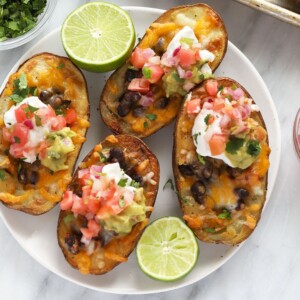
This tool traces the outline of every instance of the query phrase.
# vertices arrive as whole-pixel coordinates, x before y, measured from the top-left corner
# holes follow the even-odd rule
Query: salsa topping
[[[74,150],[74,145],[71,138],[77,135],[66,125],[75,122],[76,118],[76,113],[74,109],[70,108],[65,110],[65,115],[57,114],[51,105],[44,104],[37,96],[29,96],[10,108],[4,115],[4,122],[5,126],[2,130],[3,140],[9,144],[9,154],[13,157],[28,163],[34,163],[38,158],[43,165],[54,171],[64,170],[69,167],[65,164],[67,158],[67,154]],[[20,91],[20,85],[25,86],[25,80],[21,73],[19,81],[14,83]]]
[[[253,104],[253,100],[247,97],[242,88],[235,86],[234,84],[230,87],[219,86],[217,80],[208,80],[205,84],[205,89],[208,96],[200,98],[196,97],[192,99],[191,94],[187,95],[186,109],[188,114],[192,115],[196,115],[192,131],[193,139],[198,154],[202,156],[209,156],[223,160],[229,166],[244,169],[250,166],[257,158],[261,151],[261,142],[266,139],[266,131],[254,119],[250,117],[251,113],[259,110],[258,106]]]
[[[70,190],[66,191],[60,204],[62,210],[71,210],[76,218],[83,216],[88,220],[87,227],[81,227],[80,230],[86,242],[97,236],[101,231],[112,232],[119,234],[125,234],[130,232],[135,224],[142,221],[146,218],[146,211],[145,200],[142,187],[128,175],[124,171],[120,166],[119,162],[104,164],[103,162],[99,165],[93,165],[88,168],[79,170],[78,175],[79,184],[82,191],[80,197],[74,192]]]

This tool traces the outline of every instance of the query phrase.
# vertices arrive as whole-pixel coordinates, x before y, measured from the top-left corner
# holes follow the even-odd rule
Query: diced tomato
[[[213,123],[215,119],[215,116],[211,115],[210,115],[208,120],[207,123],[209,125]]]
[[[212,155],[214,156],[219,155],[224,152],[224,151],[226,147],[226,140],[227,140],[225,135],[219,134],[214,134],[209,141],[210,150]]]
[[[41,118],[41,122],[43,126],[47,121],[53,117],[56,117],[55,111],[53,109],[49,104],[47,107],[43,107],[36,111],[36,115]]]
[[[148,60],[149,58],[155,55],[155,52],[151,49],[150,48],[144,49],[137,47],[133,52],[130,60],[132,64],[135,68],[142,68]]]
[[[71,108],[66,111],[65,119],[67,124],[71,124],[75,122],[77,117],[76,112],[74,108]]]
[[[146,79],[151,83],[155,83],[159,81],[163,75],[164,74],[164,70],[158,65],[150,65],[146,64],[143,69],[143,73],[146,68],[149,75],[149,79],[148,76]]]
[[[48,142],[46,141],[41,141],[43,142],[39,143],[38,147],[36,149],[36,154],[37,152],[40,160],[41,160],[45,158],[46,158],[47,154],[47,149],[49,146]]]
[[[200,99],[198,98],[191,100],[187,102],[186,106],[187,112],[188,114],[199,113],[200,111]]]
[[[90,198],[87,205],[88,205],[88,210],[96,215],[99,210],[101,205],[100,200],[101,199],[94,198]]]
[[[9,151],[10,155],[11,155],[16,158],[20,158],[24,157],[23,153],[24,147],[18,144],[11,144]]]
[[[84,200],[88,198],[90,196],[91,192],[91,186],[87,185],[88,186],[83,186],[82,189],[82,197]]]
[[[72,208],[73,202],[73,192],[69,190],[67,190],[64,194],[62,201],[60,202],[60,206],[61,210],[70,210]]]
[[[205,84],[205,88],[209,95],[212,96],[216,96],[218,92],[218,82],[215,80],[207,80]]]
[[[51,121],[51,129],[57,131],[63,129],[65,126],[66,128],[66,120],[62,115],[58,115],[58,116],[52,118]]]
[[[213,104],[213,109],[214,111],[218,111],[224,108],[225,104],[225,100],[222,98],[215,98]]]
[[[183,68],[188,67],[195,63],[196,61],[196,59],[194,51],[190,49],[185,49],[181,48],[178,54],[180,64]]]
[[[98,236],[99,233],[101,229],[101,225],[96,222],[95,220],[91,219],[88,221],[87,228],[82,228],[80,229],[83,235],[88,239],[92,239],[94,237]]]
[[[147,93],[150,89],[150,83],[147,79],[143,78],[134,78],[130,83],[127,90],[134,91],[142,93]]]
[[[72,212],[75,212],[73,213],[78,214],[85,215],[86,211],[87,213],[87,208],[83,200],[83,199],[78,196],[74,194],[73,195],[73,201]]]
[[[28,127],[20,123],[16,123],[13,130],[12,137],[13,141],[21,146],[24,146],[27,142],[28,139],[29,129]]]
[[[93,237],[97,236],[99,233],[101,229],[101,225],[96,222],[96,221],[92,219],[88,221],[88,229],[93,233]]]
[[[18,123],[22,123],[27,119],[31,119],[33,117],[33,113],[30,112],[26,103],[24,103],[16,109],[15,110],[15,116]]]
[[[86,239],[91,240],[93,237],[93,232],[92,232],[87,228],[80,228],[80,230],[83,235]]]
[[[2,134],[4,141],[9,142],[11,143],[12,141],[12,134],[10,129],[5,127],[2,129]]]
[[[146,60],[142,54],[142,48],[141,50],[138,46],[133,52],[130,59],[132,64],[135,68],[142,68],[146,62]]]

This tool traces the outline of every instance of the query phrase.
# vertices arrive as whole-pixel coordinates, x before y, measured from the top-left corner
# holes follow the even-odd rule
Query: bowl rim
[[[47,0],[46,5],[43,12],[40,16],[40,18],[32,29],[22,35],[15,38],[10,38],[4,41],[0,42],[0,51],[2,50],[6,50],[18,47],[28,42],[37,36],[42,30],[49,19],[52,15],[56,6],[58,0]]]

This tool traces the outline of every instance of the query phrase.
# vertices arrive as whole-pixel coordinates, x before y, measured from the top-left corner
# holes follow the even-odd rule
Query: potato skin
[[[56,172],[51,175],[48,168],[40,166],[38,172],[40,180],[34,185],[24,185],[19,183],[17,178],[18,174],[17,168],[18,164],[17,160],[12,157],[5,154],[5,149],[8,147],[2,139],[2,133],[0,139],[0,156],[9,159],[10,167],[6,177],[8,181],[0,181],[0,200],[5,205],[10,208],[34,215],[39,215],[45,213],[50,210],[60,201],[60,197],[69,183],[79,154],[82,146],[85,140],[85,136],[89,125],[89,103],[87,85],[83,74],[68,58],[44,52],[33,56],[24,62],[15,73],[11,75],[0,97],[0,119],[3,120],[4,114],[13,104],[9,97],[12,93],[13,89],[13,82],[21,73],[25,73],[27,77],[28,85],[37,87],[37,94],[42,90],[53,88],[57,88],[64,93],[64,98],[71,101],[70,106],[74,108],[78,117],[75,125],[70,126],[72,130],[76,132],[78,136],[75,145],[75,150],[69,154],[66,162],[69,167],[67,170]],[[22,200],[14,198],[16,192],[26,195]],[[0,130],[5,125],[1,122]],[[5,194],[10,193],[9,198]]]
[[[177,190],[179,195],[178,199],[183,213],[183,217],[188,225],[194,232],[197,237],[203,242],[233,245],[239,244],[249,237],[259,221],[266,198],[267,184],[267,179],[268,175],[267,171],[263,176],[259,176],[258,181],[262,191],[262,195],[256,197],[255,201],[249,200],[239,211],[235,210],[232,211],[232,220],[220,220],[217,215],[223,211],[206,206],[206,202],[201,205],[195,200],[190,190],[190,188],[197,179],[182,174],[179,170],[178,166],[181,159],[182,150],[187,150],[192,157],[192,161],[199,166],[201,165],[198,159],[191,132],[194,122],[195,116],[188,116],[185,107],[185,103],[183,103],[180,113],[176,121],[174,132],[173,157],[173,171]],[[263,144],[263,149],[259,157],[251,166],[244,170],[240,170],[237,179],[228,176],[230,168],[223,161],[213,158],[205,157],[206,163],[213,166],[213,174],[210,180],[204,181],[209,198],[212,196],[210,192],[213,186],[219,188],[221,194],[224,189],[223,179],[230,183],[230,188],[238,188],[245,185],[250,192],[250,196],[252,197],[251,183],[247,182],[247,178],[252,176],[256,170],[269,165],[269,158],[268,136]],[[215,78],[218,82],[218,86],[229,87],[234,84],[238,87],[242,88],[247,98],[251,98],[248,92],[239,83],[232,79],[228,78]],[[205,86],[205,81],[199,86],[192,91],[192,98],[197,96],[201,98],[207,96],[204,86]],[[251,117],[256,121],[266,130],[264,121],[260,112],[252,112]],[[212,227],[219,229],[214,232],[206,229]],[[243,226],[238,223],[243,221]]]
[[[121,262],[125,262],[130,254],[134,249],[151,215],[151,211],[147,211],[145,220],[134,225],[131,232],[122,236],[115,235],[104,247],[99,247],[90,257],[83,253],[75,255],[68,251],[65,241],[66,234],[70,233],[72,226],[74,229],[74,224],[66,225],[64,221],[65,217],[70,211],[61,211],[59,217],[57,231],[58,243],[63,252],[64,256],[67,261],[73,268],[78,269],[83,273],[99,275],[109,272]],[[85,168],[92,164],[96,164],[100,162],[97,153],[97,147],[106,148],[110,149],[116,147],[121,148],[125,153],[126,163],[130,166],[135,166],[136,174],[142,176],[150,172],[154,173],[152,179],[157,183],[153,185],[146,181],[144,187],[144,193],[146,200],[146,206],[154,207],[159,185],[160,172],[158,160],[148,147],[139,139],[133,136],[125,135],[121,135],[113,136],[109,136],[92,150],[90,152],[76,170],[72,181],[68,188],[71,190],[77,189],[78,172],[81,168]],[[89,268],[82,268],[80,264],[83,255],[90,263]],[[118,261],[113,259],[108,254],[122,258]],[[143,168],[142,162],[148,161]]]
[[[145,34],[137,46],[143,48],[154,48],[160,37],[165,38],[168,44],[179,29],[183,27],[176,19],[179,14],[183,14],[196,21],[201,18],[201,27],[199,26],[195,29],[195,33],[200,42],[208,36],[210,40],[206,48],[215,54],[216,58],[210,65],[212,71],[215,71],[221,62],[226,52],[228,39],[226,28],[220,16],[209,6],[205,4],[195,4],[191,5],[179,6],[172,8],[164,13],[150,25]],[[112,74],[107,81],[102,93],[99,104],[101,117],[104,123],[116,134],[131,134],[140,138],[144,138],[153,134],[176,118],[183,98],[179,95],[170,99],[170,104],[164,109],[158,110],[153,108],[152,104],[145,113],[156,114],[157,118],[154,122],[149,122],[149,126],[145,127],[141,126],[137,126],[137,123],[142,123],[148,119],[138,117],[134,117],[132,113],[125,117],[120,117],[117,112],[120,97],[123,95],[127,88],[125,80],[125,74],[129,64],[129,60]],[[173,22],[177,26],[176,30],[166,30],[156,35],[156,28],[163,25],[166,26]],[[155,101],[159,98],[164,96],[165,92],[162,87],[162,80],[160,80],[157,85],[159,89],[153,93]],[[166,51],[167,46],[166,44],[163,51]]]

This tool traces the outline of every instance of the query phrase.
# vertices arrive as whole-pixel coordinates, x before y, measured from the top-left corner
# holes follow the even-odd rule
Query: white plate
[[[160,292],[174,289],[188,285],[197,281],[208,275],[224,264],[227,260],[235,254],[240,247],[232,247],[200,243],[200,254],[198,262],[195,268],[188,276],[177,282],[165,283],[153,280],[144,275],[138,266],[134,251],[131,255],[127,263],[123,263],[107,274],[101,276],[87,275],[82,275],[67,264],[58,245],[56,237],[56,228],[59,210],[58,206],[45,215],[35,217],[0,206],[0,215],[14,237],[27,252],[45,267],[64,278],[83,286],[100,291],[123,294],[142,294]],[[252,64],[233,44],[229,42],[227,53],[216,74],[220,76],[227,76],[237,80],[247,89],[260,107],[263,116],[268,129],[270,145],[272,150],[270,159],[271,163],[269,174],[269,189],[267,195],[269,200],[276,178],[279,164],[280,152],[280,129],[277,114],[270,94],[262,79]],[[177,197],[170,189],[162,190],[165,183],[172,175],[172,166],[171,162],[173,127],[173,123],[145,141],[158,157],[161,167],[161,176],[160,187],[154,211],[151,220],[164,216],[181,216]],[[94,74],[85,72],[90,95],[91,113],[91,126],[87,135],[87,141],[82,150],[79,160],[83,159],[92,147],[110,133],[100,119],[98,108],[99,97],[107,74]],[[43,38],[34,46],[19,60],[10,72],[14,72],[23,61],[37,53],[45,51],[61,55],[65,55],[60,39],[60,32],[58,28]],[[142,37],[145,29],[164,11],[157,9],[134,7],[126,7],[135,24],[138,37]],[[24,274],[25,277],[27,271],[23,270]],[[3,84],[0,90],[4,88]]]

